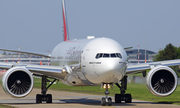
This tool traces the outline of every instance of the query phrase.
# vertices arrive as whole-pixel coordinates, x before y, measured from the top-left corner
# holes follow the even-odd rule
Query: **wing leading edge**
[[[128,75],[129,74],[133,74],[142,72],[146,70],[151,69],[154,67],[159,66],[173,66],[180,65],[180,59],[176,59],[178,60],[173,60],[161,61],[157,62],[145,63],[140,64],[128,65],[126,73]]]
[[[36,65],[32,65],[16,63],[4,63],[0,62],[0,69],[9,69],[15,67],[24,67],[29,70],[29,71],[33,73],[33,75],[40,76],[45,76],[56,79],[61,79],[65,77],[63,76],[67,75],[62,72],[63,67],[57,66],[52,66]]]
[[[1,48],[0,50],[5,51],[13,52],[27,54],[34,55],[44,57],[50,58],[52,56],[50,54],[42,53],[35,52],[23,51],[16,50],[4,49]]]

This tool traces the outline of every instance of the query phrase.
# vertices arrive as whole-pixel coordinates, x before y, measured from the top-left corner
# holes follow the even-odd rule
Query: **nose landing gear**
[[[103,97],[101,101],[102,106],[106,106],[104,105],[108,104],[106,105],[111,106],[112,104],[112,98],[107,96],[109,95],[107,94],[111,94],[110,93],[108,90],[109,87],[110,89],[110,84],[103,84],[103,88],[107,89],[106,90],[105,93],[106,97]]]

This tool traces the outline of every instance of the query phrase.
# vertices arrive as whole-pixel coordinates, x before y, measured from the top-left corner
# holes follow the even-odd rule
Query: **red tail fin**
[[[67,24],[66,19],[65,6],[64,0],[62,0],[62,4],[63,18],[63,22],[64,36],[64,41],[65,41],[69,40],[67,38]]]

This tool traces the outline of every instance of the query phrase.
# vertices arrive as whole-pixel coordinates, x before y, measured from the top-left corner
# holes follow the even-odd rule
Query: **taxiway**
[[[2,87],[0,87],[0,104],[2,104],[19,108],[25,108],[23,107],[30,108],[53,108],[51,107],[56,108],[62,107],[65,108],[90,108],[94,107],[99,108],[105,108],[104,106],[101,106],[101,101],[102,96],[98,95],[87,94],[79,93],[67,92],[61,91],[57,91],[49,90],[48,92],[52,94],[53,96],[53,102],[52,104],[48,104],[44,103],[38,104],[34,103],[36,102],[35,97],[37,93],[40,93],[40,89],[33,89],[31,93],[27,96],[24,98],[13,98],[8,95],[3,91]],[[112,108],[153,108],[170,108],[168,107],[179,108],[180,106],[180,105],[165,104],[161,104],[152,102],[149,102],[137,100],[134,100],[134,98],[132,103],[114,103],[114,97],[112,97],[113,101],[113,105],[111,106],[106,106],[106,108],[109,107]]]

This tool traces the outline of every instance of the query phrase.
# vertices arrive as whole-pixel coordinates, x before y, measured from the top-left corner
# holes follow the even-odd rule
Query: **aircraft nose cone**
[[[103,63],[103,69],[102,76],[103,76],[102,78],[103,82],[107,82],[109,83],[113,82],[117,82],[124,76],[125,72],[126,65],[125,63],[118,60],[108,60],[104,62]]]
[[[125,74],[126,64],[120,60],[118,59],[111,60],[105,59],[107,60],[102,60],[101,64],[95,65],[93,65],[89,72],[89,73],[86,74],[86,78],[91,82],[97,84],[101,84],[102,82],[105,83],[116,83],[120,81],[124,75]]]

